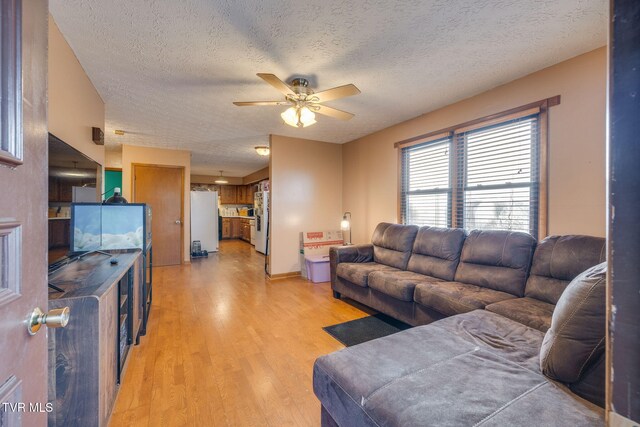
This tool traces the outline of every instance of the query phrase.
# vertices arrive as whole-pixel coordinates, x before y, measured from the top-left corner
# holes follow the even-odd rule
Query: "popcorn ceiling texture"
[[[125,144],[192,150],[192,173],[216,175],[221,168],[230,176],[242,176],[266,166],[266,159],[256,155],[253,146],[267,144],[269,133],[341,144],[476,94],[606,44],[608,5],[607,0],[326,0],[322,1],[206,0],[50,0],[50,9],[53,17],[106,104],[106,150]],[[279,115],[286,107],[235,107],[231,101],[278,100],[280,94],[254,75],[258,72],[273,73],[287,81],[294,76],[306,76],[317,91],[352,82],[361,89],[362,95],[326,103],[357,115],[347,123],[319,115],[318,124],[303,130],[284,125]],[[120,138],[112,132],[122,128],[128,133]]]

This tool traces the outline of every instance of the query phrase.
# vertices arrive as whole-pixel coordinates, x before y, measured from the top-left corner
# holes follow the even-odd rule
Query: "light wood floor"
[[[264,257],[256,253],[249,244],[238,241],[222,241],[219,253],[185,266],[154,268],[154,300],[147,334],[130,354],[127,368],[110,423],[111,427],[124,426],[319,426],[320,406],[312,391],[312,368],[315,358],[345,347],[320,329],[325,326],[363,317],[366,313],[344,302],[332,298],[329,283],[315,284],[300,278],[269,281],[264,274]]]

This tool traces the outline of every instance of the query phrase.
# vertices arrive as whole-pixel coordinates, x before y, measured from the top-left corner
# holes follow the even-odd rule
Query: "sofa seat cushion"
[[[392,267],[374,262],[368,262],[366,263],[340,263],[337,267],[337,275],[341,278],[349,281],[357,285],[364,287],[368,287],[368,278],[369,274],[375,271],[401,271]]]
[[[491,304],[485,307],[486,310],[496,313],[540,331],[545,332],[549,329],[553,312],[555,305],[534,299],[525,297],[521,298],[511,299]]]
[[[539,371],[538,351],[543,333],[490,312],[479,310],[452,317],[348,348],[317,359],[314,368],[313,384],[315,393],[331,417],[341,426],[370,426],[477,425],[490,426],[513,425],[555,425],[560,418],[567,425],[602,425],[604,411],[570,393],[566,388],[544,377]]]
[[[477,309],[481,309],[490,304],[510,299],[515,299],[516,297],[507,293],[479,286],[458,282],[427,282],[419,283],[416,287],[414,297],[415,302],[449,316],[469,312]]]
[[[408,271],[392,271],[381,270],[370,273],[368,283],[369,287],[387,295],[400,300],[409,302],[413,301],[414,291],[417,284],[426,281],[441,281],[439,279]]]

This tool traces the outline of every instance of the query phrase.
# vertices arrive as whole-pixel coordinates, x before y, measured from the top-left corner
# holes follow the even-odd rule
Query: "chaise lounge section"
[[[330,252],[333,296],[346,296],[413,325],[425,325],[346,349],[317,359],[314,369],[314,391],[322,403],[322,419],[325,426],[524,425],[563,425],[602,425],[603,419],[604,379],[604,347],[599,337],[604,337],[604,264],[605,250],[605,239],[587,236],[550,236],[538,244],[529,234],[504,231],[472,231],[467,234],[462,230],[380,224],[374,233],[373,244],[335,248]],[[357,264],[376,265],[357,284],[344,272],[358,270]],[[390,266],[384,257],[376,256],[376,245],[395,252],[395,258],[406,262]],[[402,236],[402,240],[393,244],[393,236]]]

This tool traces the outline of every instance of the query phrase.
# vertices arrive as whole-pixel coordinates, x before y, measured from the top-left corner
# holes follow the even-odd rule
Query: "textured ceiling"
[[[343,143],[491,88],[606,44],[608,0],[327,0],[319,1],[297,0],[50,0],[52,15],[106,104],[106,149],[113,149],[121,143],[192,150],[192,173],[216,173],[222,168],[229,176],[243,176],[266,165],[266,159],[256,155],[252,146],[268,143],[269,133]],[[280,95],[254,75],[258,72],[273,73],[287,81],[293,76],[306,76],[317,91],[352,82],[361,89],[362,95],[326,103],[331,106],[357,114],[353,120],[345,122],[321,116],[315,126],[300,130],[283,124],[278,114],[286,107],[235,107],[231,101],[278,100]],[[120,138],[112,132],[122,128],[128,133]]]

